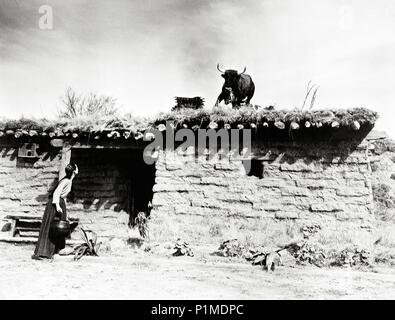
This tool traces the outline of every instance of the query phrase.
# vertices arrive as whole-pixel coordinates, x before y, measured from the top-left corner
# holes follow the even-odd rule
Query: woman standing
[[[65,198],[71,190],[73,180],[76,174],[78,174],[78,169],[77,165],[68,164],[65,169],[66,176],[60,180],[52,195],[50,195],[48,203],[47,203],[43,217],[38,239],[34,253],[32,257],[34,259],[52,258],[54,254],[65,248],[65,237],[54,237],[50,232],[50,226],[56,215],[61,220],[66,220],[68,221],[66,213]]]

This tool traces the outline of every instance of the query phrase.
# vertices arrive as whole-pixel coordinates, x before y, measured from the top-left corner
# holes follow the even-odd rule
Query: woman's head
[[[76,170],[76,166],[73,164],[68,164],[65,169],[66,177],[70,179],[72,177]]]

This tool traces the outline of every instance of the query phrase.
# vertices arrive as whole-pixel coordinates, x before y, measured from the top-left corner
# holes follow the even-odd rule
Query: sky
[[[85,95],[91,92],[114,96],[121,111],[139,115],[153,116],[161,111],[168,111],[175,105],[174,96],[203,96],[207,109],[212,107],[221,89],[223,80],[216,68],[218,62],[223,68],[242,70],[245,65],[257,87],[251,102],[263,106],[273,105],[279,109],[301,108],[309,80],[319,86],[314,108],[337,108],[366,107],[378,112],[380,116],[375,128],[385,131],[395,138],[395,128],[393,124],[395,95],[395,1],[391,0],[236,0],[67,0],[0,0],[0,117],[17,118],[21,116],[55,118],[61,105],[61,97],[68,86]],[[53,14],[53,29],[42,29],[40,22],[44,14],[39,8],[44,5],[50,6]]]

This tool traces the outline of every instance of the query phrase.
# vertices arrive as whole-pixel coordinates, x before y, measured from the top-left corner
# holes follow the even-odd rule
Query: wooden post
[[[65,175],[65,170],[66,166],[70,163],[71,155],[71,147],[65,144],[62,148],[61,161],[59,169],[59,182]]]

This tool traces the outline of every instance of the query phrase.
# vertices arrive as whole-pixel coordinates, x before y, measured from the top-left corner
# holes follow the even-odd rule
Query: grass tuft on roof
[[[298,110],[271,110],[263,108],[249,107],[243,107],[239,109],[226,108],[202,109],[182,109],[166,113],[161,113],[153,119],[141,117],[136,117],[129,114],[122,116],[92,117],[78,117],[71,119],[62,118],[57,120],[52,121],[44,119],[32,119],[22,118],[18,120],[14,120],[0,119],[0,131],[13,130],[11,131],[34,130],[40,132],[60,131],[65,132],[90,133],[109,131],[129,131],[133,133],[143,132],[150,127],[156,127],[160,124],[164,124],[168,121],[173,121],[176,127],[186,126],[190,128],[194,126],[201,128],[207,128],[211,122],[215,122],[219,128],[224,127],[236,127],[240,125],[248,128],[252,125],[259,126],[266,125],[271,126],[275,123],[281,122],[288,126],[293,122],[303,124],[307,121],[311,123],[319,123],[326,125],[336,122],[341,126],[352,126],[356,120],[361,125],[369,125],[373,126],[378,117],[377,113],[368,109],[363,108],[341,109],[330,109],[302,111]]]
[[[373,125],[378,117],[377,113],[365,108],[339,109],[328,109],[311,111],[289,110],[272,110],[261,108],[242,107],[241,109],[219,108],[211,110],[204,109],[196,110],[188,109],[178,110],[173,112],[160,114],[154,121],[156,125],[170,121],[174,121],[177,125],[182,124],[197,125],[204,127],[211,122],[215,122],[220,126],[227,124],[233,127],[240,124],[249,126],[250,124],[261,125],[266,122],[267,124],[278,122],[282,122],[287,125],[292,122],[301,123],[307,122],[327,124],[337,121],[342,126],[351,126],[354,121],[358,121],[361,125],[368,124]]]

